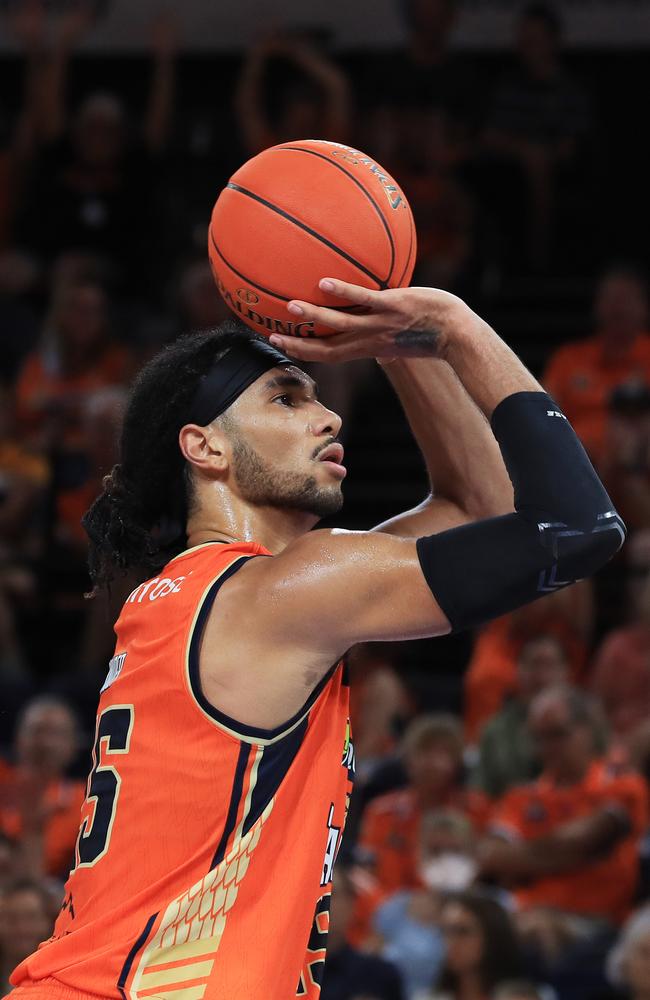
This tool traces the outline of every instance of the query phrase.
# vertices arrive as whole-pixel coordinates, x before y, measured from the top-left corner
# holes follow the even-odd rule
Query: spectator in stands
[[[501,981],[511,979],[521,974],[523,965],[520,947],[508,914],[496,900],[472,891],[451,896],[443,906],[440,915],[440,924],[446,947],[445,963],[429,1000],[483,1000]]]
[[[512,789],[497,803],[479,853],[482,874],[511,889],[520,911],[520,924],[548,957],[554,957],[577,939],[595,935],[620,923],[628,913],[635,891],[638,874],[638,841],[647,824],[647,789],[640,775],[613,766],[595,754],[593,705],[586,696],[571,688],[555,687],[539,694],[531,704],[529,717],[530,735],[537,745],[544,771],[536,782]]]
[[[646,723],[650,714],[650,530],[632,533],[624,550],[627,578],[627,597],[626,604],[629,614],[629,622],[607,634],[595,654],[591,685],[592,692],[599,698],[616,741],[626,746],[634,741],[637,729]]]
[[[597,461],[603,452],[610,393],[618,386],[640,383],[650,385],[650,338],[647,331],[648,313],[648,300],[646,284],[641,274],[629,268],[614,267],[605,273],[597,288],[595,303],[595,335],[581,341],[564,345],[555,351],[549,360],[543,380],[545,386],[570,421],[591,456]]]
[[[578,682],[582,681],[594,619],[593,585],[591,581],[585,580],[547,596],[508,615],[490,622],[479,632],[464,679],[464,720],[466,739],[471,744],[477,743],[483,726],[500,710],[508,696],[513,694],[516,688],[516,663],[522,647],[530,638],[543,634],[554,635],[565,650],[572,680]]]
[[[92,398],[99,390],[125,384],[131,371],[129,353],[110,337],[106,296],[102,288],[90,282],[62,286],[56,291],[40,347],[28,356],[18,380],[17,391],[18,421],[27,437],[52,460],[57,508],[57,537],[62,544],[80,544],[79,518],[86,506],[86,487],[92,476],[87,414]]]
[[[455,168],[458,154],[455,145],[453,123],[446,111],[441,108],[406,107],[401,114],[401,140],[395,173],[408,195],[415,221],[418,240],[417,281],[423,284],[454,289],[469,265],[474,249],[474,205]]]
[[[372,928],[382,943],[382,954],[399,968],[409,997],[417,996],[437,979],[444,954],[443,942],[439,927],[440,911],[445,894],[466,889],[473,880],[476,870],[473,854],[474,838],[471,823],[462,814],[443,810],[424,813],[420,829],[419,857],[418,868],[423,888],[400,891],[381,903],[372,917]]]
[[[616,507],[621,513],[629,530],[650,528],[650,384],[640,381],[635,383],[624,384],[615,388],[609,398],[601,454],[595,456],[599,473]]]
[[[624,925],[619,939],[608,956],[607,965],[608,978],[619,989],[616,993],[608,995],[601,1000],[647,1000],[650,995],[650,906],[646,905],[631,916]]]
[[[9,976],[15,967],[25,958],[37,949],[38,945],[51,935],[54,923],[51,895],[42,883],[35,879],[20,878],[12,881],[0,890],[0,991],[3,995],[12,989]]]
[[[420,885],[418,869],[418,846],[420,825],[424,811],[435,809],[455,809],[468,816],[479,828],[486,818],[486,802],[483,795],[464,787],[463,749],[462,730],[456,718],[450,715],[422,715],[409,724],[403,739],[402,749],[408,784],[406,788],[386,794],[370,802],[363,817],[359,842],[360,856],[374,874],[380,891],[384,895]]]
[[[392,53],[383,73],[374,73],[369,80],[361,80],[361,88],[367,87],[374,103],[389,103],[398,108],[401,116],[410,109],[425,109],[442,112],[449,124],[450,138],[455,150],[454,160],[464,159],[471,145],[472,134],[481,114],[481,88],[478,84],[473,62],[464,58],[451,48],[450,41],[458,5],[455,0],[401,0],[400,4],[408,34],[405,51]]]
[[[549,265],[553,231],[559,221],[558,200],[562,183],[572,179],[571,191],[578,197],[580,192],[575,173],[584,184],[580,160],[585,140],[591,130],[592,114],[587,94],[565,69],[561,53],[562,32],[559,17],[551,6],[545,3],[530,3],[518,19],[516,39],[517,67],[500,81],[494,93],[487,114],[483,144],[491,153],[513,163],[521,174],[525,185],[526,208],[516,207],[530,223],[525,238],[530,264],[541,269]],[[501,193],[512,200],[512,185]]]
[[[352,798],[346,824],[346,844],[356,841],[361,816],[368,802],[373,798],[404,784],[405,778],[399,745],[406,721],[414,714],[412,701],[392,661],[389,647],[384,643],[364,643],[354,647],[347,656],[351,679],[350,706],[351,725],[354,736],[356,772],[355,779],[355,794]]]
[[[24,864],[33,877],[47,875],[65,879],[74,863],[74,850],[79,828],[80,809],[85,797],[85,782],[66,778],[66,773],[78,750],[78,736],[76,719],[69,705],[57,698],[45,695],[35,698],[24,708],[17,725],[13,763],[0,761],[0,830],[20,841]]]
[[[355,889],[350,873],[340,865],[335,871],[330,902],[329,931],[327,937],[327,958],[321,992],[321,1000],[356,1000],[361,997],[368,1000],[404,1000],[405,996],[399,973],[393,964],[380,957],[364,953],[355,949],[348,944],[346,938],[354,907]]]
[[[0,384],[0,676],[3,681],[25,679],[29,673],[15,619],[16,607],[34,596],[36,581],[30,564],[40,555],[42,527],[37,516],[39,508],[43,504],[46,488],[49,482],[49,465],[43,457],[28,450],[20,441],[15,429],[13,395],[8,387]]]
[[[269,35],[248,50],[239,82],[235,102],[244,143],[250,156],[270,146],[298,138],[315,137],[342,142],[348,141],[350,117],[350,93],[347,78],[338,66],[321,52],[314,43],[295,34]],[[276,61],[281,61],[290,71],[289,81],[280,91],[277,109],[268,107],[268,74]]]
[[[41,144],[37,177],[26,201],[22,232],[27,244],[39,250],[49,260],[65,249],[93,251],[120,265],[120,279],[135,293],[141,292],[144,278],[160,274],[157,251],[160,243],[160,212],[154,211],[153,195],[160,177],[157,157],[165,150],[174,98],[174,29],[169,21],[155,22],[153,33],[153,66],[148,107],[135,141],[130,142],[126,113],[120,100],[112,93],[93,93],[85,98],[73,116],[67,108],[66,89],[70,58],[77,43],[92,26],[97,6],[89,0],[83,0],[66,8],[57,21],[52,52],[40,86],[39,136]]]
[[[532,780],[539,772],[539,761],[529,735],[527,721],[529,707],[534,698],[545,689],[566,682],[568,678],[568,665],[566,653],[562,644],[555,636],[543,633],[526,641],[520,650],[517,662],[517,687],[500,712],[487,723],[482,732],[478,750],[478,762],[474,777],[477,786],[492,798],[501,797],[511,786]]]

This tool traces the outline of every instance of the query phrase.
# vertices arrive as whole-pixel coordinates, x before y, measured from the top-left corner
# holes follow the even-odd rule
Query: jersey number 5
[[[82,819],[75,852],[76,867],[92,867],[108,850],[120,792],[121,778],[118,770],[110,762],[114,756],[128,754],[134,719],[134,705],[116,705],[105,709],[98,718],[95,743],[93,750],[93,767],[88,779],[87,794],[82,809]]]

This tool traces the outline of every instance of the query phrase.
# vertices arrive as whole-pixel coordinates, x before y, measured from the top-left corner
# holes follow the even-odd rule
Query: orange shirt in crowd
[[[619,923],[625,918],[632,904],[638,876],[638,843],[648,823],[648,793],[642,775],[613,766],[611,762],[600,760],[592,763],[581,783],[571,786],[557,786],[548,775],[543,775],[534,783],[513,789],[498,802],[490,821],[490,831],[512,838],[531,840],[549,835],[568,822],[589,816],[599,809],[610,808],[625,814],[629,822],[630,832],[602,859],[586,863],[571,872],[538,878],[516,891],[515,895],[519,906],[524,909],[536,906],[548,906],[587,916],[600,917]]]
[[[41,456],[33,453],[24,448],[18,441],[7,438],[0,441],[0,476],[5,475],[17,477],[30,483],[35,487],[45,487],[49,479],[49,469],[47,461]]]
[[[85,799],[86,785],[84,781],[64,779],[50,781],[44,793],[44,805],[52,808],[44,830],[44,866],[46,875],[65,878],[74,862],[74,850],[79,829],[81,807]],[[14,767],[0,760],[0,830],[16,839],[20,838],[22,830],[22,820],[16,800],[16,789],[21,776],[20,767]]]
[[[506,698],[514,692],[517,684],[516,665],[521,648],[535,633],[546,633],[555,635],[562,643],[568,656],[571,676],[574,681],[579,680],[584,668],[587,651],[586,643],[574,630],[565,617],[555,616],[537,624],[534,631],[516,630],[512,627],[512,615],[507,615],[488,623],[478,634],[464,680],[464,726],[465,738],[470,745],[478,743],[483,726],[502,708]]]
[[[615,734],[622,737],[631,735],[634,728],[650,717],[650,628],[642,623],[614,630],[606,636],[595,657],[592,685],[592,690],[602,703],[609,723]]]
[[[643,334],[637,338],[629,349],[614,357],[605,356],[600,338],[595,336],[582,341],[566,344],[553,353],[549,361],[543,380],[546,389],[559,405],[592,457],[599,455],[603,446],[609,394],[617,385],[639,380],[650,384],[650,336]]]
[[[372,800],[365,809],[358,844],[358,852],[361,863],[366,865],[371,875],[357,896],[352,922],[347,935],[349,942],[356,947],[362,946],[370,931],[372,915],[380,903],[390,895],[403,889],[421,888],[422,884],[418,870],[420,826],[423,812],[412,790],[407,788],[391,792]],[[489,799],[478,790],[460,788],[436,807],[443,809],[453,809],[466,816],[479,832],[484,826],[489,814]]]
[[[82,403],[86,396],[102,388],[125,384],[128,380],[131,368],[129,354],[122,346],[110,343],[93,365],[83,372],[68,376],[53,371],[49,371],[41,351],[34,351],[28,356],[19,377],[16,389],[16,403],[18,420],[25,430],[38,429],[42,423],[43,415],[51,410],[56,414],[57,403],[65,407],[65,418],[63,424],[63,443],[65,447],[77,446],[82,435]]]

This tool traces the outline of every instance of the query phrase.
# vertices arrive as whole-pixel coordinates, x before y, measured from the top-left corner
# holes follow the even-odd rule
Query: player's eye
[[[275,397],[273,401],[275,402],[279,402],[283,405],[294,407],[294,402],[293,397],[289,394],[282,394],[282,395]]]

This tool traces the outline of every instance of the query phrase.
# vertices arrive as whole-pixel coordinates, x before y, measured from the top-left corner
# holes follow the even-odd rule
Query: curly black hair
[[[186,523],[191,497],[191,482],[178,442],[179,430],[186,422],[199,382],[232,345],[262,339],[236,320],[228,320],[212,331],[187,334],[166,347],[142,368],[134,381],[122,428],[119,462],[103,480],[103,490],[83,517],[82,523],[89,538],[89,567],[95,593],[110,584],[118,573],[135,573],[142,580],[154,574],[174,555],[183,550],[186,543]]]

